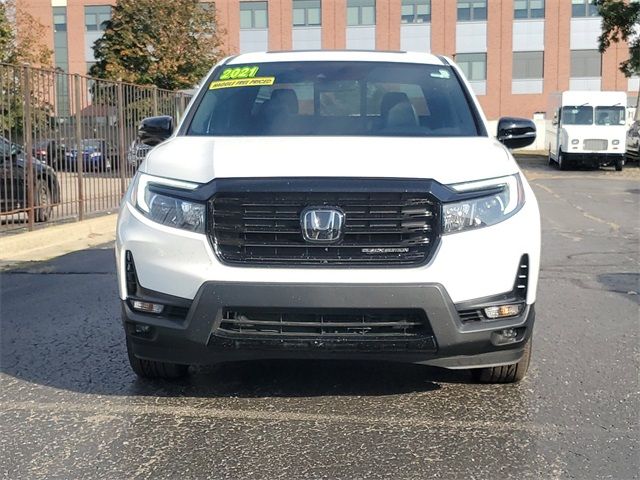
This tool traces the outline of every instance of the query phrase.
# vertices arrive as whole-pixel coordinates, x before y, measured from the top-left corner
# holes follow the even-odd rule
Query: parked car
[[[110,171],[112,167],[112,160],[114,156],[114,149],[110,147],[106,140],[100,139],[83,139],[80,143],[80,149],[82,153],[83,167],[83,171]],[[77,164],[78,146],[75,145],[66,152],[67,167],[72,170],[77,169]]]
[[[0,213],[17,213],[25,211],[28,207],[29,186],[27,164],[23,148],[0,136]],[[35,222],[42,222],[50,220],[53,214],[53,206],[60,202],[60,185],[55,171],[49,166],[33,157],[32,162],[34,185],[33,193],[35,210],[34,215]]]
[[[139,140],[134,140],[131,144],[128,151],[127,157],[127,161],[128,165],[134,169],[137,169],[144,160],[151,149],[151,147],[145,144],[138,141]]]
[[[176,130],[171,116],[146,119],[140,129],[141,140],[154,148],[141,166],[121,206],[117,230],[116,261],[130,364],[138,376],[177,377],[186,374],[188,365],[263,358],[351,358],[402,361],[455,369],[471,369],[476,379],[486,382],[514,382],[524,378],[530,359],[540,258],[540,217],[535,195],[508,149],[529,146],[536,138],[535,124],[527,119],[504,118],[499,121],[497,138],[492,138],[480,105],[460,68],[447,58],[423,53],[329,52],[251,53],[224,59],[211,72]]]
[[[66,152],[63,140],[55,139],[45,139],[37,141],[33,147],[33,155],[39,160],[49,165],[54,169],[58,169],[65,164],[64,163]]]

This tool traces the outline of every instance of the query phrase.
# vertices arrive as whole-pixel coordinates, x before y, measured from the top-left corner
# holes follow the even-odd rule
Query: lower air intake
[[[283,338],[349,339],[378,339],[382,340],[407,339],[415,339],[432,335],[425,313],[420,310],[331,310],[319,311],[284,309],[229,309],[224,311],[218,332],[239,336]]]

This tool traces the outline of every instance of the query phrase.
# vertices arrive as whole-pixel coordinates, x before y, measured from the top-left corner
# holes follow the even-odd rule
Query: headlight
[[[205,214],[206,208],[204,204],[188,201],[158,193],[153,190],[154,186],[161,186],[185,190],[194,190],[199,185],[191,183],[151,176],[143,173],[138,173],[134,179],[129,198],[130,202],[146,217],[160,224],[198,233],[204,233],[205,227]]]
[[[456,233],[472,229],[493,225],[505,220],[515,214],[524,205],[524,193],[520,177],[517,173],[517,175],[463,184],[454,185],[450,187],[460,192],[465,192],[493,188],[502,188],[499,193],[454,203],[443,204],[443,234]]]
[[[620,141],[618,139],[614,139],[612,142],[612,145],[619,145]]]
[[[579,144],[579,139],[572,139],[571,142],[572,145],[576,145]]]

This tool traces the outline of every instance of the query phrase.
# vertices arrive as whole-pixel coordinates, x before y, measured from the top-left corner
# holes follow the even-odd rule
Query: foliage
[[[620,41],[628,41],[630,58],[620,64],[620,69],[627,77],[640,74],[640,2],[626,2],[623,0],[593,0],[593,2],[598,8],[599,14],[603,17],[602,28],[602,33],[599,39],[599,49],[602,54],[609,48],[612,42],[616,43]]]
[[[17,5],[15,0],[0,1],[0,63],[8,63],[16,66],[0,66],[0,135],[6,135],[10,133],[15,138],[22,138],[24,126],[24,99],[26,95],[24,82],[25,70],[21,65],[28,64],[39,66],[51,66],[52,52],[43,44],[44,28],[36,19]],[[31,73],[31,87],[28,95],[31,101],[31,121],[33,128],[40,128],[44,125],[49,125],[52,113],[52,106],[47,99],[47,92],[41,91],[45,81],[38,77],[34,83],[37,73]]]
[[[193,87],[216,62],[221,55],[220,41],[213,4],[202,4],[197,0],[118,0],[112,12],[112,19],[107,23],[105,34],[95,43],[94,50],[97,63],[90,70],[91,75],[102,78],[146,85],[151,85],[170,90]]]
[[[51,66],[52,52],[42,41],[45,36],[45,27],[31,15],[16,4],[16,0],[0,0],[0,62],[16,64],[28,63],[37,66]]]

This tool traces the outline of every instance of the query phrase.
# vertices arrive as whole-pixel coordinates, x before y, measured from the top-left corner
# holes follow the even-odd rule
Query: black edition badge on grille
[[[335,207],[308,207],[301,213],[301,222],[302,234],[305,241],[313,243],[334,243],[340,240],[342,236],[345,217],[345,214],[339,209]]]

